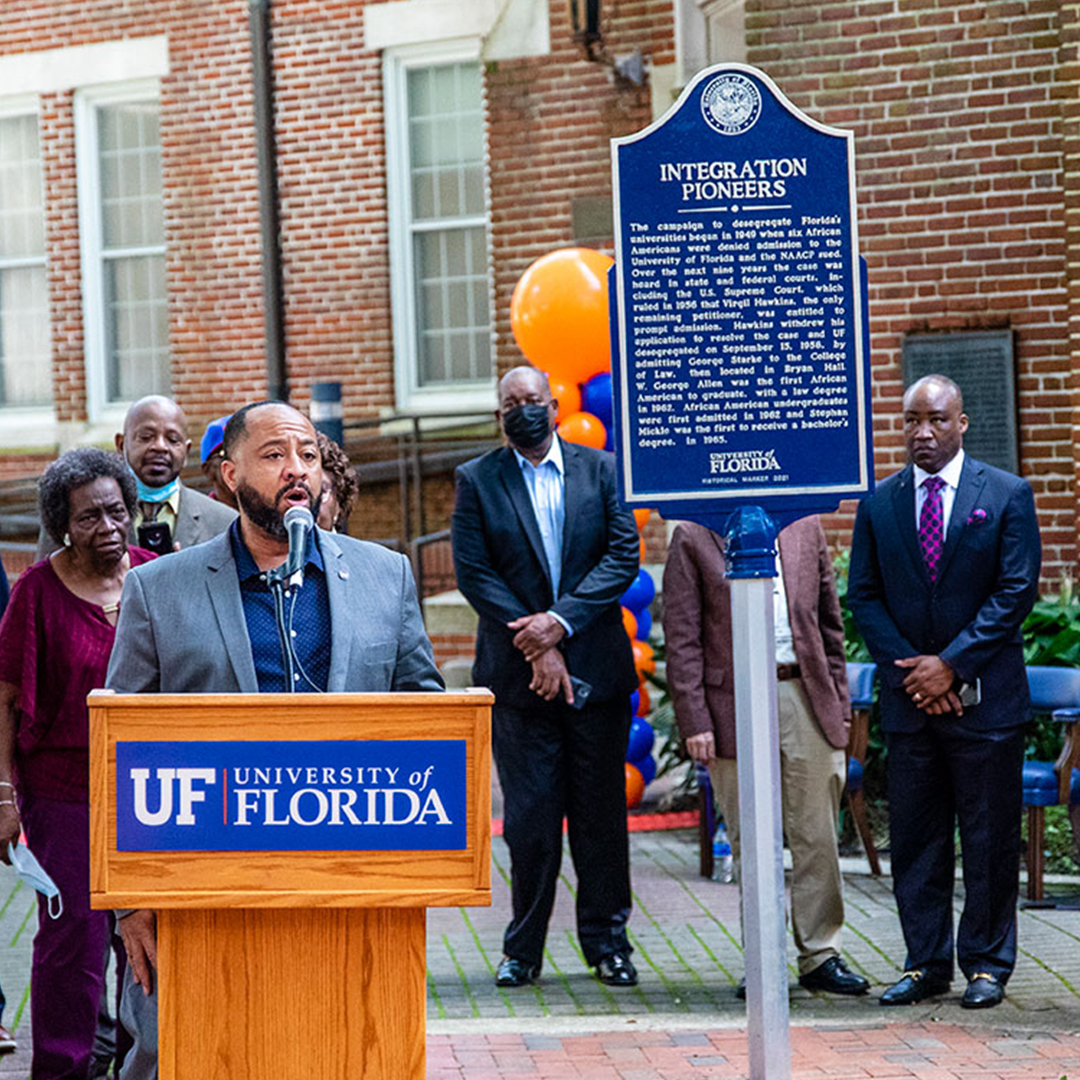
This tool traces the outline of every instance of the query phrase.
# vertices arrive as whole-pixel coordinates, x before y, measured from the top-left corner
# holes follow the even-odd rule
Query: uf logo
[[[172,820],[178,825],[192,825],[196,823],[193,808],[194,804],[205,801],[206,794],[205,790],[195,790],[194,783],[199,782],[209,786],[216,784],[216,770],[212,768],[180,768],[164,767],[155,769],[158,788],[157,810],[151,812],[148,807],[147,790],[151,770],[147,768],[131,768],[130,774],[133,785],[134,809],[135,817],[141,824],[149,826],[161,826]],[[173,820],[174,784],[178,786],[177,813]]]

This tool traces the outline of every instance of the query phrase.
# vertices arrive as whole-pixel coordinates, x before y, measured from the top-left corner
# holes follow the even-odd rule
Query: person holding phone
[[[458,587],[479,614],[474,680],[494,690],[493,747],[505,802],[504,836],[511,854],[513,910],[496,979],[498,986],[524,986],[538,976],[561,863],[563,817],[567,818],[571,853],[578,879],[577,929],[585,960],[608,986],[633,986],[638,981],[625,928],[631,911],[624,764],[631,714],[629,699],[637,683],[630,643],[623,628],[619,599],[639,572],[639,542],[634,517],[618,500],[613,456],[605,452],[561,441],[555,432],[558,406],[542,371],[525,366],[512,369],[500,380],[497,417],[508,444],[458,467],[451,536]]]
[[[179,476],[191,447],[186,416],[178,404],[170,398],[154,395],[135,402],[126,413],[122,430],[114,436],[116,449],[123,457],[137,484],[137,499],[127,541],[160,555],[193,546],[215,537],[229,527],[237,515],[234,509],[186,486]],[[38,559],[44,558],[58,548],[58,542],[42,528],[38,544]]]

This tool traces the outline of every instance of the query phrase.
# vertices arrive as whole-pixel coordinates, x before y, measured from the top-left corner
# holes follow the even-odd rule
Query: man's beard
[[[284,515],[277,510],[277,505],[285,493],[298,487],[309,496],[309,505],[313,518],[317,519],[322,497],[321,489],[317,496],[313,496],[306,485],[290,484],[279,490],[275,497],[273,504],[269,503],[252,487],[241,482],[235,492],[238,504],[244,515],[259,529],[274,539],[287,541],[288,534],[284,524]]]

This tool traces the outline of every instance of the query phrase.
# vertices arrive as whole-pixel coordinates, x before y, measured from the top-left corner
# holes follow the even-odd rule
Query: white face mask
[[[63,910],[62,899],[59,889],[27,846],[8,843],[8,853],[10,861],[20,879],[47,899],[47,909],[52,920],[59,919]],[[53,899],[56,899],[56,911],[53,910]]]

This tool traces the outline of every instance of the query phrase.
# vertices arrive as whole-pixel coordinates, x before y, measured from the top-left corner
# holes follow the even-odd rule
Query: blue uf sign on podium
[[[873,488],[864,275],[858,254],[852,133],[823,126],[799,112],[764,73],[744,65],[727,65],[699,73],[667,115],[642,132],[612,141],[616,244],[612,313],[616,440],[622,497],[632,505],[657,507],[665,516],[719,519],[738,505],[756,504],[781,520],[835,508],[842,498],[863,496]]]
[[[459,740],[372,740],[368,741],[186,742],[118,742],[116,748],[117,849],[121,851],[463,850],[467,847],[466,743]]]

